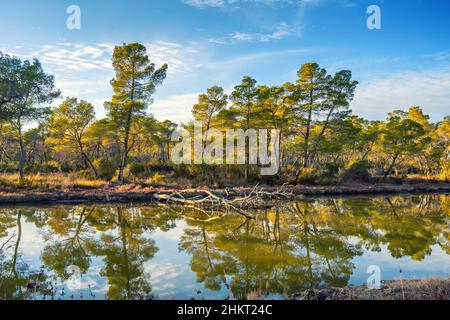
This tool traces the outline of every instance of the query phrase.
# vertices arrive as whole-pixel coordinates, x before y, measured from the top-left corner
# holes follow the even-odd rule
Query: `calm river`
[[[372,265],[380,269],[382,280],[399,279],[415,279],[450,276],[450,195],[422,195],[418,196],[393,196],[366,198],[336,198],[309,200],[281,204],[276,208],[258,211],[256,220],[247,221],[237,214],[195,212],[187,209],[175,208],[113,205],[36,207],[0,207],[0,299],[75,299],[251,299],[256,298],[283,299],[308,288],[337,287],[365,284],[370,274],[366,273]]]

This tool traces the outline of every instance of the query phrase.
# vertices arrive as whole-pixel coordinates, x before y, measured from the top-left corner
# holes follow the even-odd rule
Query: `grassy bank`
[[[76,174],[51,174],[43,175],[39,174],[27,176],[24,182],[21,182],[18,174],[0,174],[0,190],[15,192],[13,191],[32,190],[50,191],[55,190],[67,190],[80,188],[83,189],[90,189],[101,188],[109,184],[103,180],[88,179]]]
[[[187,188],[174,184],[153,184],[141,183],[119,184],[101,180],[87,179],[74,174],[64,175],[65,174],[38,175],[28,176],[25,182],[21,183],[18,175],[0,175],[0,204],[21,203],[46,203],[71,201],[76,202],[150,202],[162,201],[175,193],[180,194],[186,198],[201,197],[205,190],[210,191],[216,195],[228,198],[256,195],[269,200],[292,199],[297,197],[310,196],[368,195],[385,194],[422,193],[450,193],[450,182],[428,182],[417,180],[406,181],[402,182],[346,183],[323,185],[314,185],[276,186],[260,185],[256,186],[238,186],[227,188],[213,188],[205,186],[198,188]]]

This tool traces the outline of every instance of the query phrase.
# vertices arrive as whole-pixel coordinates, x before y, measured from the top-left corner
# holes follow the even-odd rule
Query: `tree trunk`
[[[394,156],[392,162],[390,166],[386,172],[384,176],[384,180],[385,178],[386,180],[392,171],[395,165],[399,155],[398,154]]]
[[[17,269],[17,261],[20,243],[22,236],[22,226],[21,222],[22,212],[20,209],[17,216],[17,222],[18,232],[17,239],[14,250],[12,266],[12,271],[14,274],[16,279],[18,278]]]
[[[278,140],[279,138],[278,145],[278,154],[279,160],[278,158],[279,164],[279,171],[277,175],[280,179],[282,175],[281,168],[283,164],[283,160],[282,143],[282,128],[278,128],[279,131],[279,135]]]
[[[89,158],[87,154],[83,152],[82,155],[85,160],[87,164],[87,165],[91,171],[94,175],[96,179],[99,178],[99,175],[97,170],[90,159]]]
[[[126,289],[126,299],[131,299],[132,297],[131,283],[130,278],[130,274],[129,269],[130,271],[128,252],[127,245],[128,247],[127,236],[127,223],[126,219],[123,215],[122,209],[118,208],[118,221],[120,229],[121,238],[122,246],[121,254],[121,258],[124,264],[123,266],[124,268],[126,280],[125,291]]]
[[[25,180],[24,170],[23,169],[26,157],[26,153],[25,146],[23,140],[22,129],[20,119],[18,119],[18,127],[19,137],[20,153],[20,157],[18,169],[20,177],[20,181],[22,184]]]
[[[293,179],[290,183],[294,185],[297,185],[300,177],[300,175],[306,167],[306,163],[296,172],[294,180]]]
[[[127,120],[125,125],[125,129],[124,146],[119,172],[118,181],[123,183],[125,182],[124,171],[127,165],[128,156],[129,150],[129,133],[130,133],[132,117],[134,100],[135,88],[136,85],[134,76],[133,75],[132,80],[130,96],[130,104],[127,116]],[[133,71],[135,70],[135,66],[133,66]]]
[[[129,136],[131,121],[131,108],[128,114],[127,121],[125,129],[124,146],[119,172],[118,181],[123,183],[125,180],[124,175],[124,171],[127,165],[128,153]]]
[[[98,172],[89,157],[84,151],[84,149],[81,141],[79,140],[78,139],[79,150],[80,148],[80,153],[85,163],[97,180],[98,177]]]
[[[290,183],[295,185],[297,184],[300,177],[300,175],[305,168],[307,168],[309,160],[310,155],[309,154],[309,142],[311,131],[312,118],[313,108],[313,98],[311,93],[310,102],[310,107],[308,111],[308,120],[305,135],[305,144],[303,158],[303,166],[297,171],[294,180]]]
[[[304,160],[304,168],[306,168],[308,164],[309,154],[309,140],[311,132],[312,114],[312,101],[311,99],[311,104],[308,115],[308,119],[306,131],[305,136],[305,141]]]
[[[249,172],[250,150],[250,138],[246,137],[246,139],[248,142],[247,141],[245,147],[246,157],[246,161],[244,174],[245,180],[248,184],[249,178]],[[251,105],[247,104],[247,120],[246,118],[247,126],[247,130],[251,129],[250,128],[250,106]]]

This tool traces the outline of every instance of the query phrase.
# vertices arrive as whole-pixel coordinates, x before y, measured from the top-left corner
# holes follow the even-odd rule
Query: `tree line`
[[[370,121],[353,114],[350,108],[358,83],[353,79],[351,70],[342,70],[332,75],[316,63],[305,63],[299,69],[296,81],[276,86],[260,85],[253,77],[245,76],[229,95],[221,86],[213,86],[200,95],[192,110],[193,120],[202,124],[204,130],[249,129],[278,129],[282,171],[275,177],[259,177],[258,165],[233,166],[173,165],[170,160],[170,153],[175,142],[171,141],[172,134],[178,127],[192,130],[194,122],[183,124],[157,120],[147,112],[156,88],[162,84],[167,74],[168,66],[157,67],[148,56],[144,45],[133,43],[115,47],[112,59],[115,76],[111,83],[114,93],[110,101],[105,102],[107,117],[96,120],[93,104],[75,97],[67,97],[56,109],[48,106],[62,94],[55,86],[54,77],[46,73],[38,60],[26,61],[0,53],[0,172],[18,172],[22,182],[28,173],[77,172],[90,177],[109,180],[158,182],[162,180],[189,181],[194,184],[228,184],[261,182],[278,183],[318,182],[336,179],[368,181],[374,177],[405,176],[413,174],[431,178],[449,179],[450,175],[450,116],[434,124],[420,107],[414,106],[405,111],[395,110],[388,114],[386,121]],[[209,143],[211,137],[204,137],[204,145]]]

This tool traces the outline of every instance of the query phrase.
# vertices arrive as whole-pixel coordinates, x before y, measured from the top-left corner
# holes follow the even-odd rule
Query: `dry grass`
[[[413,181],[428,182],[449,182],[450,180],[450,176],[446,175],[447,174],[433,175],[426,176],[424,175],[414,174],[410,174],[407,178]]]
[[[88,179],[76,174],[49,174],[43,175],[39,174],[31,175],[27,175],[24,183],[21,183],[20,178],[18,174],[0,174],[0,188],[4,190],[30,189],[37,190],[62,190],[78,188],[87,189],[91,189],[100,188],[108,184],[108,182],[102,180]]]
[[[386,281],[380,290],[371,290],[364,286],[310,290],[294,295],[293,299],[300,300],[450,300],[450,279],[440,279],[432,278],[421,280],[400,280]]]

